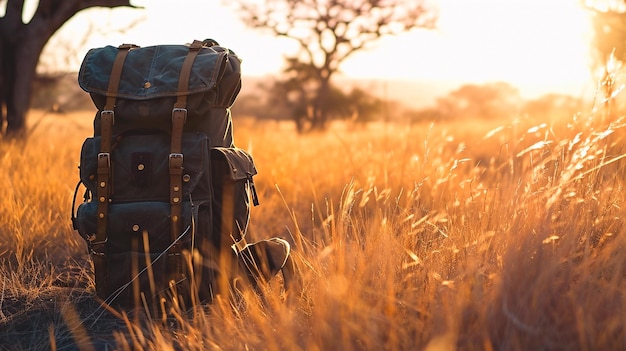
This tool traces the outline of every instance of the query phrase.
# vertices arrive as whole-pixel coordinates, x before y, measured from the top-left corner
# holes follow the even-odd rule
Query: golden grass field
[[[78,176],[77,166],[81,143],[91,134],[92,111],[52,116],[33,110],[30,121],[40,121],[27,140],[0,142],[0,276],[0,348],[11,350],[105,350],[108,345],[131,350],[626,350],[626,201],[625,119],[589,109],[577,115],[538,121],[529,116],[493,121],[461,121],[429,124],[379,124],[356,128],[334,124],[327,133],[298,135],[286,124],[235,118],[235,143],[253,154],[260,173],[255,179],[262,206],[252,208],[251,239],[280,236],[292,240],[303,283],[303,292],[285,298],[278,283],[267,286],[267,300],[262,304],[250,294],[240,306],[223,298],[185,317],[173,310],[174,319],[140,318],[101,308],[93,298],[94,282],[85,245],[70,224],[71,199]]]

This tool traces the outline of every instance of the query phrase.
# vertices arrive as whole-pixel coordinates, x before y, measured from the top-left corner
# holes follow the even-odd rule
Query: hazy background
[[[505,81],[518,88],[522,97],[533,98],[552,92],[589,97],[593,94],[595,77],[590,74],[589,44],[591,39],[589,14],[577,0],[518,0],[433,0],[441,12],[437,30],[416,29],[400,36],[384,38],[372,44],[370,49],[357,53],[340,67],[345,79],[356,80],[376,95],[389,97],[415,107],[429,104],[433,99],[462,84]],[[197,39],[214,38],[222,45],[231,48],[243,59],[244,90],[254,88],[252,82],[259,77],[279,75],[284,62],[283,55],[295,51],[298,47],[290,40],[247,28],[228,3],[199,0],[145,0],[132,2],[144,9],[92,9],[81,12],[67,23],[49,42],[43,57],[66,55],[68,46],[72,47],[72,59],[47,65],[44,69],[63,67],[71,71],[77,71],[83,56],[89,48],[130,42],[142,46],[161,44],[179,44]]]

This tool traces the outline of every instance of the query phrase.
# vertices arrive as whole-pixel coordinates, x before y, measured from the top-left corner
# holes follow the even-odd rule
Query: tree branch
[[[362,50],[370,43],[384,36],[397,34],[415,28],[433,28],[436,18],[435,12],[425,7],[425,0],[267,0],[260,2],[253,0],[243,0],[238,3],[238,11],[249,27],[267,30],[277,36],[290,38],[298,43],[300,50],[297,56],[288,58],[286,71],[291,73],[307,68],[304,75],[296,74],[294,78],[301,84],[317,85],[316,96],[309,101],[314,101],[313,114],[319,113],[320,120],[325,122],[325,113],[323,105],[328,95],[330,79],[344,61],[355,52]]]

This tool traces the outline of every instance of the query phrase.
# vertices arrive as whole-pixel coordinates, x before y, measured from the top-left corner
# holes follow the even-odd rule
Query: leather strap
[[[124,62],[129,51],[134,48],[139,47],[133,44],[123,44],[118,47],[118,52],[111,71],[106,95],[107,99],[103,110],[113,111],[115,106],[115,102],[120,80]]]
[[[181,149],[182,132],[186,116],[186,110],[182,109],[178,109],[178,111],[175,110],[172,115],[172,149],[169,158],[170,192],[170,203],[171,207],[170,211],[171,219],[171,235],[173,241],[177,239],[181,232],[180,218],[182,213],[182,185],[183,163],[183,156]],[[175,148],[173,144],[177,144]]]
[[[181,69],[179,80],[178,89],[177,100],[174,106],[176,108],[186,108],[187,99],[189,83],[191,73],[191,69],[196,58],[199,53],[201,48],[204,47],[204,43],[195,39],[189,47],[189,51],[183,62]]]
[[[192,67],[195,60],[204,44],[200,41],[195,40],[189,47],[189,51],[182,64],[179,79],[177,98],[172,111],[172,124],[171,143],[169,159],[171,220],[171,232],[172,240],[176,240],[179,236],[181,232],[182,196],[182,181],[183,165],[182,142],[183,131],[187,116],[187,99],[190,76]],[[179,245],[174,245],[172,249],[173,254],[180,250]]]
[[[115,102],[124,63],[129,51],[136,46],[131,44],[124,44],[119,47],[111,72],[107,91],[106,95],[107,99],[104,107],[100,114],[101,131],[100,135],[101,139],[100,153],[98,154],[97,165],[97,190],[96,194],[97,208],[97,224],[95,236],[90,238],[91,253],[98,255],[104,255],[106,246],[107,236],[108,205],[109,205],[111,189],[110,181],[111,175],[111,149]]]

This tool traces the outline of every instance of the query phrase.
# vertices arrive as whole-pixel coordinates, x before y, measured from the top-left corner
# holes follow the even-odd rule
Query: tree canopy
[[[434,28],[437,17],[434,7],[428,5],[427,0],[268,0],[264,1],[244,0],[236,5],[245,23],[253,28],[267,30],[275,36],[293,39],[298,44],[299,52],[287,57],[285,69],[286,77],[283,87],[290,86],[296,93],[296,99],[309,102],[309,109],[293,111],[295,121],[308,120],[312,129],[323,129],[327,121],[330,107],[329,101],[332,94],[331,78],[338,72],[341,64],[354,53],[370,47],[376,40],[384,36],[395,35],[416,28]]]

